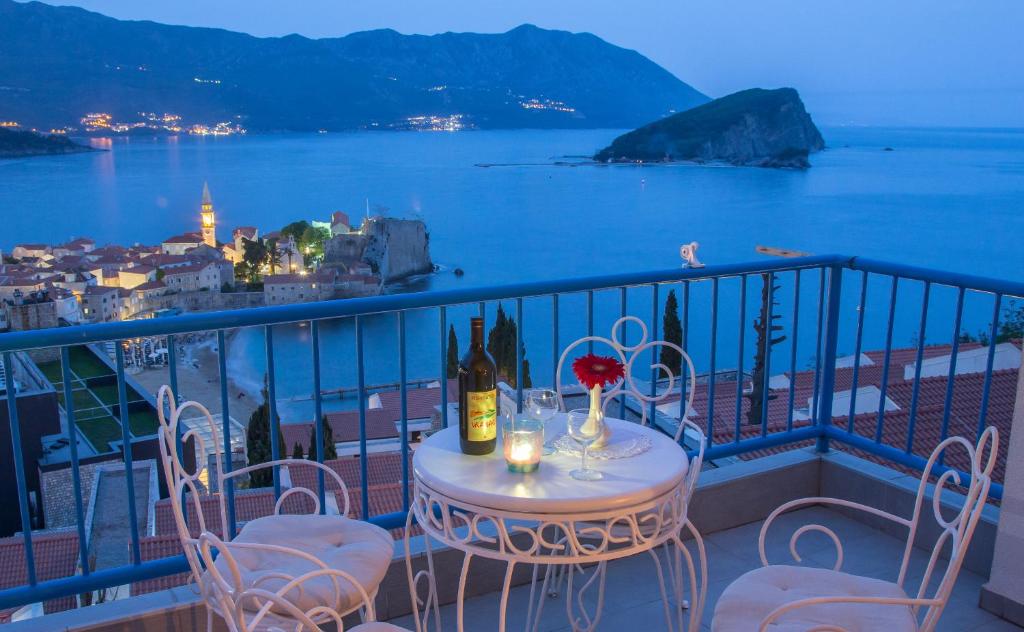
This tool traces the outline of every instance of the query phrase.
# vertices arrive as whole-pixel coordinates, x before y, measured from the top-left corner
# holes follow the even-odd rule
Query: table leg
[[[499,632],[506,632],[506,622],[507,608],[511,585],[512,577],[516,562],[508,561],[502,591],[499,616],[500,620],[499,625]]]
[[[428,566],[427,571],[420,571],[414,575],[413,572],[410,539],[413,520],[413,510],[410,509],[405,526],[404,541],[406,567],[412,608],[412,613],[416,628],[416,632],[427,632],[431,609],[433,611],[436,631],[441,632],[439,604],[437,592],[430,536],[425,533],[423,538]],[[422,603],[424,607],[422,617],[420,615],[419,608],[420,604],[418,587],[420,580],[425,578],[427,582],[427,594]]]
[[[457,615],[457,628],[458,632],[463,632],[464,628],[464,609],[465,591],[469,567],[472,557],[472,553],[465,553],[460,574],[456,605]]]
[[[596,564],[593,575],[574,592],[573,586],[574,576],[577,572],[585,574],[581,566],[578,572],[575,564],[567,564],[567,575],[566,608],[568,618],[574,632],[594,632],[602,616],[607,568],[607,563],[603,561]],[[592,587],[596,581],[598,585],[598,596],[593,618],[588,614],[585,602],[585,596],[588,589]],[[574,600],[581,616],[577,618],[575,613]]]

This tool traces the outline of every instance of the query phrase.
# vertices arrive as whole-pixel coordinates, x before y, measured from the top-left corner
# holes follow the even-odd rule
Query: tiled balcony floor
[[[845,552],[844,571],[892,581],[896,579],[904,543],[878,530],[822,507],[813,507],[781,516],[768,535],[766,548],[770,563],[793,563],[788,552],[788,540],[794,529],[803,524],[817,523],[831,527],[842,540]],[[651,557],[644,555],[609,564],[604,612],[599,630],[652,632],[665,629],[665,621]],[[701,629],[709,631],[715,604],[727,585],[743,573],[760,566],[757,543],[761,523],[757,522],[705,536],[709,567],[708,598]],[[963,569],[937,629],[948,632],[1018,632],[1022,629],[982,610],[977,606],[979,591],[986,579]],[[465,601],[466,632],[488,632],[497,629],[499,603],[495,593]],[[835,561],[834,547],[824,534],[810,532],[801,537],[799,551],[806,564],[831,568]],[[564,597],[546,599],[540,629],[545,632],[560,632],[571,629],[567,622]],[[529,585],[515,588],[510,599],[507,630],[512,631],[524,630]],[[908,576],[908,586],[915,590],[926,560],[926,554],[921,549],[915,549]],[[445,630],[455,630],[455,606],[442,607],[442,621]],[[411,618],[405,617],[392,622],[414,630]]]

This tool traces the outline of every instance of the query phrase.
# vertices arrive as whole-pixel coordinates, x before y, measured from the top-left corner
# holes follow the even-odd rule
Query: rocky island
[[[774,90],[751,89],[735,93],[646,125],[615,139],[612,144],[596,154],[593,159],[602,162],[655,162],[688,161],[703,163],[724,163],[739,166],[787,168],[809,168],[809,154],[824,149],[824,140],[808,114],[796,90],[788,87]]]
[[[56,155],[94,151],[93,148],[76,143],[63,136],[53,135],[43,135],[28,131],[22,131],[0,128],[0,159],[47,155]]]

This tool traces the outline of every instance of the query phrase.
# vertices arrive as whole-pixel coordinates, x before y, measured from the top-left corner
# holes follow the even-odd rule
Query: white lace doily
[[[649,436],[626,429],[616,429],[611,436],[609,441],[605,446],[596,449],[592,448],[588,450],[588,457],[600,460],[606,460],[626,458],[644,453],[653,446]],[[582,457],[582,447],[567,434],[563,433],[556,438],[552,444],[559,453],[576,457]]]

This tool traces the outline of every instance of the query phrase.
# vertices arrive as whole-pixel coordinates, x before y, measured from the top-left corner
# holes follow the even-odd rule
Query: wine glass
[[[559,411],[559,403],[557,393],[549,389],[532,389],[527,393],[526,408],[527,413],[531,418],[541,422],[546,428],[547,422]],[[554,454],[555,450],[545,436],[542,454],[547,455]]]
[[[603,478],[602,473],[588,468],[587,459],[589,446],[604,433],[604,420],[599,418],[591,418],[589,409],[575,409],[568,412],[567,427],[569,436],[581,446],[582,450],[581,468],[570,471],[571,478],[583,481],[595,481]]]

